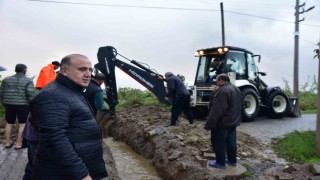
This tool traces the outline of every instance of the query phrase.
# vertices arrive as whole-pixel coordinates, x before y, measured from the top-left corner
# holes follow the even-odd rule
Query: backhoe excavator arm
[[[107,77],[105,82],[106,88],[107,99],[106,101],[111,111],[115,112],[115,107],[118,103],[117,87],[116,83],[115,68],[116,66],[135,80],[145,87],[150,91],[157,97],[159,101],[165,103],[165,98],[166,92],[164,84],[164,80],[163,76],[153,71],[133,60],[130,60],[131,63],[135,65],[135,66],[126,63],[116,58],[118,54],[115,48],[111,46],[104,47],[100,47],[97,55],[98,57],[98,63],[94,67],[103,73]]]

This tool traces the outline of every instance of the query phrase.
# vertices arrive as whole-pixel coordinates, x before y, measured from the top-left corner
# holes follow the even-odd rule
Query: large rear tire
[[[257,93],[254,89],[250,88],[245,88],[241,90],[243,99],[242,110],[242,121],[245,122],[249,122],[255,120],[258,114],[260,105],[259,104],[259,99]]]
[[[280,90],[276,89],[270,93],[266,99],[266,113],[269,118],[282,118],[288,114],[289,106],[290,106],[288,97]]]

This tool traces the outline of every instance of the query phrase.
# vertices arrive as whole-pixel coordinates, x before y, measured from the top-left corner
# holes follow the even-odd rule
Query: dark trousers
[[[176,125],[176,121],[177,121],[180,114],[182,110],[186,116],[189,122],[189,123],[193,123],[193,117],[191,112],[190,103],[190,95],[184,95],[177,97],[177,99],[175,99],[175,101],[172,106],[171,113],[171,123],[172,125]]]
[[[232,128],[215,128],[211,130],[211,142],[215,150],[216,160],[217,164],[224,166],[225,165],[226,155],[227,152],[227,158],[230,163],[236,163],[237,161],[236,157],[237,155],[236,133],[236,127]]]
[[[35,156],[37,150],[38,142],[38,141],[34,140],[36,141],[28,141],[28,161],[25,168],[25,173],[23,177],[23,180],[29,180],[31,179],[32,165],[33,159]]]

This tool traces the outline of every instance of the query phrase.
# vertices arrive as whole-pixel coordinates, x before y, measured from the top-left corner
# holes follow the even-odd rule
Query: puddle
[[[157,173],[155,169],[149,162],[149,161],[137,153],[124,143],[113,140],[113,138],[106,138],[104,140],[112,152],[114,158],[118,173],[121,179],[126,180],[126,179],[135,180],[162,180],[162,179]]]

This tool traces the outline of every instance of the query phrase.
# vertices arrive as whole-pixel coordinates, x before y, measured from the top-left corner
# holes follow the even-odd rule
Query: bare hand
[[[213,90],[212,91],[214,92],[218,90],[219,88],[219,86],[215,85],[213,85],[212,88]]]

